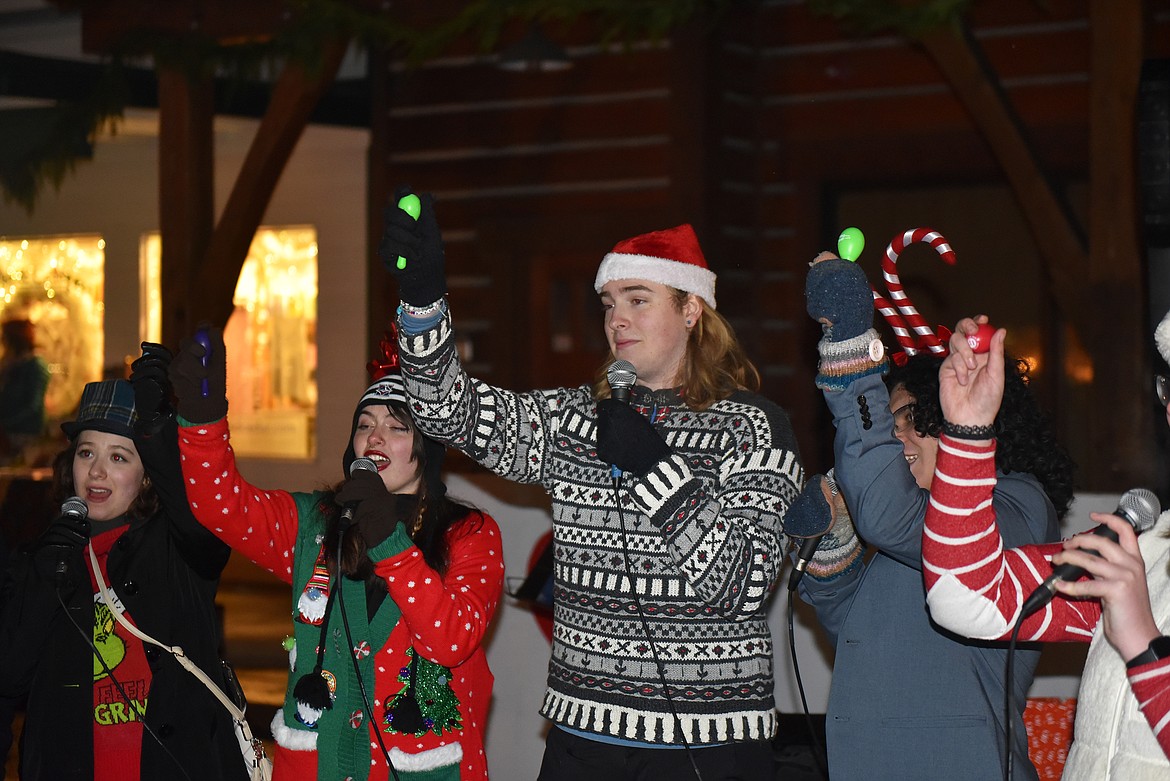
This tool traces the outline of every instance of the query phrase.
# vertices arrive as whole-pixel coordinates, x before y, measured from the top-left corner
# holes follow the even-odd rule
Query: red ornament
[[[976,333],[967,335],[967,341],[973,352],[978,354],[990,351],[991,341],[996,329],[987,322],[978,326]]]
[[[397,346],[397,331],[395,323],[391,323],[389,327],[379,342],[380,356],[367,363],[366,367],[370,377],[371,381],[377,381],[391,374],[400,374],[399,356]]]

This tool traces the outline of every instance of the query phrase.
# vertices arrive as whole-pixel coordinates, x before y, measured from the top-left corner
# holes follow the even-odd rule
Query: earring
[[[689,327],[692,325],[692,321],[689,319],[688,318],[685,322],[685,324],[688,328]]]

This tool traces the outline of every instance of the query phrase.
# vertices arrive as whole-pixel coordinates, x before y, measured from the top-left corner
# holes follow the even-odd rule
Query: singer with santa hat
[[[424,194],[418,222],[395,207],[388,208],[380,253],[400,285],[399,338],[407,390],[418,426],[508,479],[542,485],[552,498],[554,551],[554,631],[542,714],[552,722],[539,778],[547,781],[586,779],[774,779],[771,741],[778,725],[773,700],[773,658],[764,606],[783,563],[781,521],[802,480],[802,467],[785,411],[755,393],[760,380],[725,319],[716,312],[715,280],[689,224],[620,241],[602,260],[596,279],[610,354],[592,385],[517,393],[468,377],[459,361],[445,295],[444,253],[431,197]]]

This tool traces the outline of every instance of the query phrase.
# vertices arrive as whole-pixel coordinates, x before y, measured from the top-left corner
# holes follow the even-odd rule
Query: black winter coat
[[[41,576],[34,565],[35,544],[17,555],[3,585],[4,603],[0,621],[0,696],[27,694],[27,710],[21,741],[21,780],[26,781],[90,781],[93,777],[93,651],[62,611],[52,582]],[[165,508],[153,517],[132,523],[108,555],[109,584],[139,628],[169,646],[177,645],[218,684],[222,677],[219,658],[220,636],[214,598],[230,550],[194,520],[187,505],[178,459],[174,421],[148,440],[136,439],[136,445]],[[146,643],[146,654],[153,676],[144,720],[165,747],[144,731],[141,766],[141,781],[247,779],[230,715],[205,687],[163,650]],[[62,596],[76,624],[89,633],[94,625],[94,596],[88,582],[87,557],[78,556],[69,568],[76,575],[62,587]]]

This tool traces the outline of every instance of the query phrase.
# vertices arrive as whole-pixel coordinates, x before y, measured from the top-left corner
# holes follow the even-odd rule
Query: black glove
[[[872,292],[863,270],[855,263],[837,258],[815,262],[808,272],[805,289],[808,315],[816,321],[827,320],[822,326],[826,339],[831,342],[839,342],[860,336],[872,327],[874,313]]]
[[[652,468],[656,463],[670,454],[671,450],[649,421],[626,403],[610,398],[598,402],[597,441],[597,451],[599,459],[608,464],[617,466],[620,470],[642,476]]]
[[[391,204],[386,206],[383,213],[384,229],[378,252],[388,270],[397,278],[401,300],[411,305],[420,307],[434,303],[446,295],[445,257],[442,239],[435,216],[433,198],[429,193],[419,194],[420,212],[417,221],[397,206],[398,200],[410,192],[409,187],[399,187]],[[405,267],[400,269],[397,262],[400,256],[405,259]]]
[[[228,405],[226,397],[226,357],[222,329],[207,327],[206,332],[211,354],[195,339],[185,339],[181,342],[179,351],[169,366],[169,377],[177,398],[178,414],[189,422],[196,424],[215,422],[226,417]],[[205,356],[207,365],[203,365]]]
[[[398,511],[398,503],[397,496],[389,492],[378,473],[367,470],[355,470],[354,474],[342,485],[335,495],[334,502],[340,506],[356,503],[353,515],[353,520],[366,542],[367,548],[374,548],[392,534],[402,517]],[[417,505],[417,497],[410,495],[410,499]]]
[[[90,538],[90,522],[86,519],[64,514],[51,524],[36,542],[33,552],[34,567],[43,578],[62,584],[80,582],[79,578],[85,571],[80,553]]]
[[[163,345],[149,342],[141,342],[142,355],[132,363],[130,380],[134,391],[136,413],[138,417],[137,435],[149,437],[158,432],[164,423],[173,416],[174,411],[171,399],[171,387],[168,375],[168,369],[172,359],[172,353]]]

